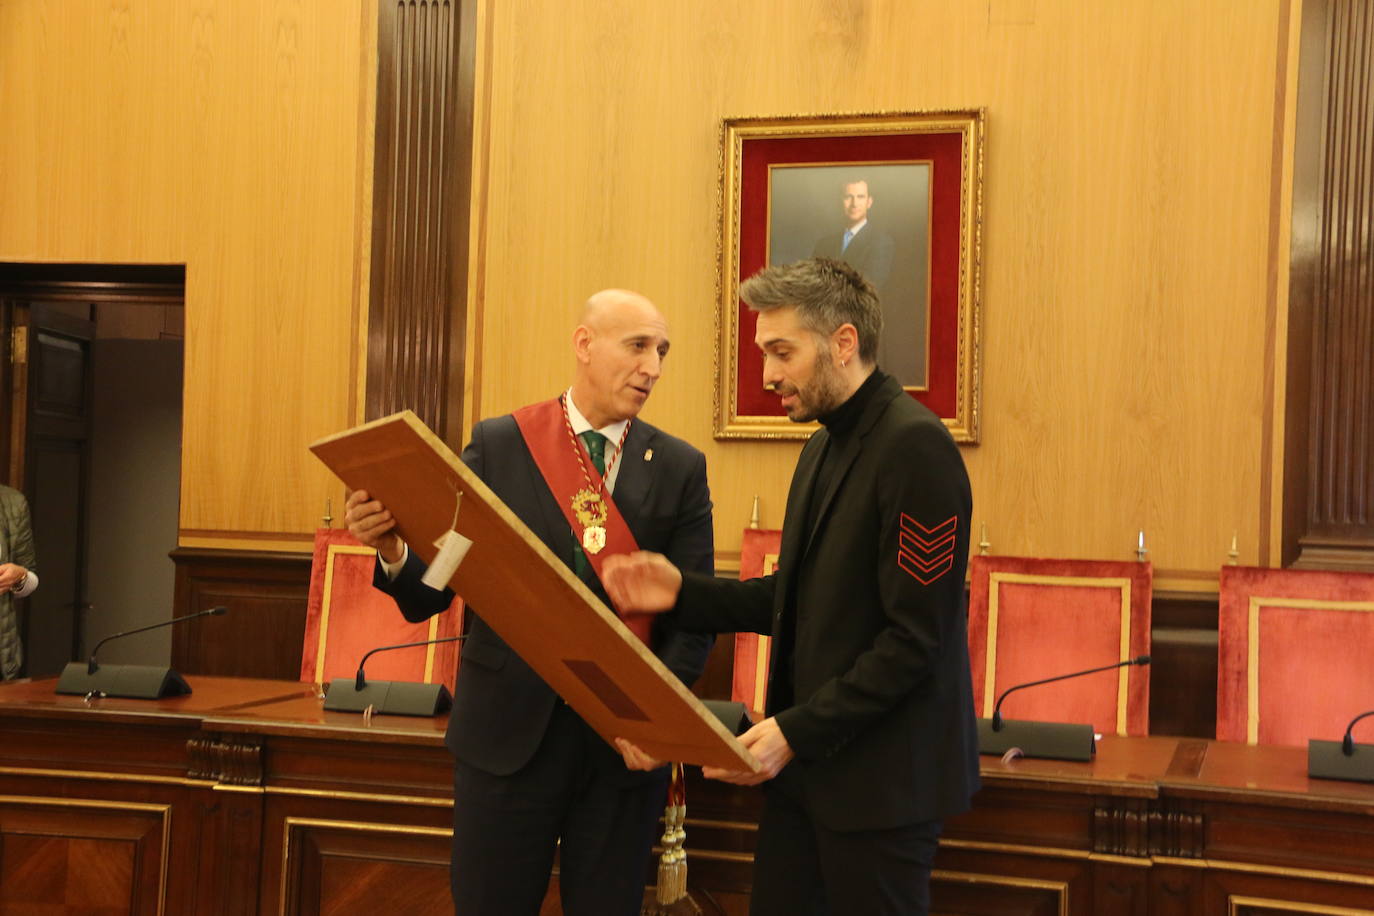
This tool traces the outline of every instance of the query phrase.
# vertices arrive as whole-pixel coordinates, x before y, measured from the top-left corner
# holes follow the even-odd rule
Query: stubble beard
[[[802,423],[810,422],[840,406],[844,400],[844,386],[843,379],[830,354],[824,351],[817,353],[812,380],[808,385],[797,390],[797,400],[793,411],[789,411],[788,416],[792,422]]]

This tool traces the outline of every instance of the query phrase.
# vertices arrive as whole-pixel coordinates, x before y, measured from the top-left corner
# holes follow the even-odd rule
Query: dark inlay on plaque
[[[619,718],[646,722],[651,720],[596,662],[589,660],[575,660],[563,659],[564,663],[601,702],[615,715]]]

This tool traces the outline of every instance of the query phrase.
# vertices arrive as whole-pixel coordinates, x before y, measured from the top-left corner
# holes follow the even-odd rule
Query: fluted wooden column
[[[1374,568],[1374,5],[1364,0],[1310,0],[1305,9],[1295,164],[1293,269],[1290,301],[1289,454],[1285,484],[1285,561],[1300,566]]]
[[[373,226],[367,368],[366,411],[369,420],[409,407],[453,445],[460,437],[466,273],[467,206],[470,170],[473,38],[471,0],[381,0],[378,28],[378,87],[374,169]]]

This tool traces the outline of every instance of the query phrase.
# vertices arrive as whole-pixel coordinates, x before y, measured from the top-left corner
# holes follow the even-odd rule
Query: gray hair
[[[755,312],[767,312],[782,307],[795,307],[800,324],[825,339],[845,323],[852,324],[857,331],[860,359],[869,366],[876,363],[882,324],[882,317],[877,291],[862,275],[847,263],[827,258],[812,258],[788,264],[767,267],[745,280],[740,286],[740,298]]]

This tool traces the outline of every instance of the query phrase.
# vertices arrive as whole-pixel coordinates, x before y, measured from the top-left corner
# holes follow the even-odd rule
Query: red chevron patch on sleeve
[[[924,585],[933,584],[953,568],[956,545],[957,515],[933,527],[927,527],[906,514],[901,513],[897,561],[900,568]]]

